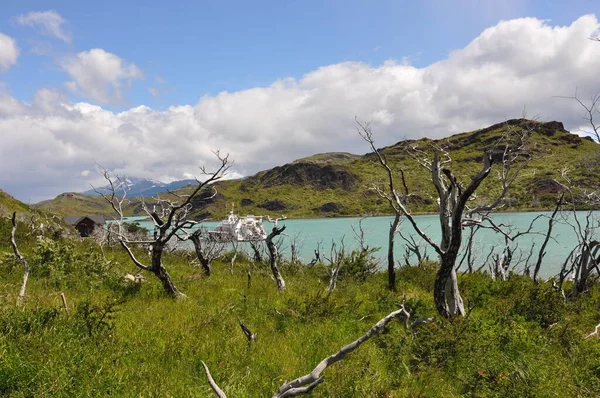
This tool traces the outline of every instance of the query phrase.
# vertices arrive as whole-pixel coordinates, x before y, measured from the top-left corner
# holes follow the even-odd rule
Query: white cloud
[[[80,171],[92,169],[94,161],[123,174],[167,181],[198,175],[197,165],[214,163],[213,149],[220,149],[235,159],[234,175],[245,175],[318,152],[332,151],[367,152],[366,144],[356,134],[354,117],[372,121],[378,146],[393,144],[401,139],[426,136],[434,138],[483,127],[510,118],[520,117],[524,105],[531,115],[539,115],[542,120],[562,120],[568,128],[576,129],[581,125],[580,112],[575,102],[554,98],[559,95],[572,95],[577,86],[582,97],[585,90],[600,90],[600,44],[586,39],[599,30],[600,25],[594,15],[580,17],[569,26],[560,27],[532,18],[504,21],[486,30],[464,48],[452,52],[446,59],[423,68],[390,61],[378,66],[349,62],[322,67],[298,79],[284,79],[267,86],[203,97],[194,105],[175,106],[162,111],[140,106],[117,113],[86,103],[70,103],[56,91],[42,90],[30,104],[18,102],[0,89],[0,131],[19,131],[0,140],[0,169],[12,172],[0,174],[0,186],[20,198],[36,200],[70,190],[86,190],[93,175],[83,176]],[[79,55],[71,71],[76,86],[101,99],[112,98],[119,87],[112,84],[141,75],[140,71],[125,64],[117,57],[102,50],[93,50]]]
[[[0,32],[0,72],[4,72],[9,70],[12,66],[16,64],[19,53],[19,50],[14,39]]]
[[[130,84],[135,79],[139,79],[143,77],[142,71],[134,64],[127,63],[119,57],[102,49],[97,48],[81,52],[65,60],[62,64],[63,69],[69,74],[73,81],[66,83],[66,87],[96,101],[106,104],[108,103],[123,104],[125,101],[122,91],[122,83]]]
[[[64,30],[62,26],[66,21],[60,14],[52,10],[47,11],[37,11],[22,15],[17,16],[15,19],[18,24],[32,27],[44,35],[48,36],[55,37],[68,43],[71,41],[71,34]]]
[[[149,88],[148,89],[149,94],[150,93],[153,98],[157,98],[161,95],[160,94],[157,88],[151,87]]]

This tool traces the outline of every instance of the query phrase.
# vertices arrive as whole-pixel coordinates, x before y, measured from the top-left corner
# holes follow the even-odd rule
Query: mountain
[[[180,189],[191,184],[195,184],[197,180],[191,179],[180,180],[169,183],[164,183],[160,181],[149,179],[145,179],[133,177],[125,177],[124,179],[128,187],[127,196],[131,198],[138,197],[150,197],[160,193]],[[100,194],[96,190],[92,189],[81,193],[82,195],[97,196]],[[96,189],[102,193],[110,193],[110,186],[107,185]],[[118,194],[122,194],[122,190],[116,193]]]
[[[471,132],[457,134],[447,138],[436,140],[426,139],[403,141],[381,149],[392,168],[402,167],[412,194],[410,207],[413,212],[436,212],[436,193],[427,170],[410,157],[403,148],[407,145],[418,145],[423,148],[434,145],[447,147],[452,161],[450,167],[460,182],[465,185],[470,181],[470,177],[480,169],[483,151],[492,147],[508,128],[514,131],[534,128],[529,145],[529,154],[532,158],[509,192],[508,203],[504,210],[536,210],[552,208],[561,187],[555,180],[560,180],[562,170],[568,169],[571,182],[582,187],[600,187],[600,145],[566,131],[560,122],[543,123],[522,119],[514,119]],[[373,154],[360,155],[333,152],[315,155],[264,171],[240,180],[221,181],[215,184],[218,194],[208,202],[197,198],[192,216],[219,219],[227,213],[227,204],[234,203],[241,214],[249,214],[297,217],[322,217],[390,214],[389,203],[370,188],[374,183],[385,181],[386,177]],[[38,204],[41,208],[65,211],[75,208],[82,212],[88,206],[91,213],[97,213],[106,208],[109,215],[111,210],[96,197],[87,196],[85,200],[76,194],[63,194],[55,199]],[[500,191],[496,170],[481,185],[474,202],[484,202],[498,195]],[[127,214],[136,215],[142,212],[139,202],[133,198],[124,209]],[[190,193],[191,186],[178,190],[182,194]]]

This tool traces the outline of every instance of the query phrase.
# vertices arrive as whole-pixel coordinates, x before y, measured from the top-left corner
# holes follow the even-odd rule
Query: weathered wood
[[[534,270],[533,278],[534,282],[538,283],[538,274],[541,267],[542,261],[546,253],[545,249],[550,239],[554,223],[555,223],[555,218],[562,205],[564,198],[564,191],[560,197],[552,214],[550,218],[549,218],[547,231],[543,242],[540,248],[538,256]]]
[[[277,285],[279,291],[281,292],[285,291],[286,286],[285,281],[281,275],[277,264],[278,256],[278,250],[276,245],[273,241],[273,239],[283,233],[287,226],[279,227],[277,226],[277,222],[279,219],[276,220],[274,220],[275,224],[271,232],[265,240],[269,254],[270,267]]]
[[[69,309],[66,298],[65,294],[62,291],[60,294],[63,305],[64,308],[67,315],[69,315]]]
[[[406,310],[403,304],[400,309],[389,314],[378,322],[363,335],[351,343],[343,347],[336,353],[324,359],[308,374],[300,377],[282,385],[273,396],[273,398],[281,398],[292,397],[310,392],[319,384],[323,382],[324,378],[320,375],[326,368],[339,361],[382,330],[385,326],[395,318],[401,316],[405,316]]]
[[[202,361],[200,362],[203,366],[210,386],[218,398],[227,398],[226,394],[219,387],[213,378],[211,374],[207,365]]]
[[[326,368],[343,359],[350,353],[355,350],[361,345],[381,331],[388,324],[397,317],[403,316],[406,320],[405,324],[408,325],[408,321],[410,315],[403,305],[399,309],[389,314],[379,321],[364,334],[356,340],[343,347],[337,352],[324,359],[308,374],[281,385],[272,398],[282,398],[293,397],[310,393],[313,389],[324,381],[324,377],[321,374]],[[216,395],[220,398],[227,398],[224,392],[215,382],[206,364],[202,362],[209,384]],[[424,321],[419,320],[420,323],[424,323],[430,320],[428,318]]]
[[[26,293],[26,289],[30,271],[30,267],[28,262],[18,249],[15,237],[17,227],[16,218],[16,212],[13,212],[11,222],[12,220],[12,226],[10,240],[13,251],[16,257],[23,263],[24,267],[24,271],[23,280],[17,299],[16,305],[21,306],[23,302]]]

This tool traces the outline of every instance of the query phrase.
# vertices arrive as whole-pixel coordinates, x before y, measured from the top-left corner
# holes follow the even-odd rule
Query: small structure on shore
[[[79,233],[81,237],[87,237],[91,236],[94,232],[96,228],[102,228],[106,220],[105,215],[94,215],[90,216],[67,216],[63,218],[66,223],[76,228]]]

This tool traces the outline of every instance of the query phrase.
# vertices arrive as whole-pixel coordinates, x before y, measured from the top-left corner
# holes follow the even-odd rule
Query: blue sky
[[[319,152],[342,151],[362,154],[368,149],[356,133],[355,117],[372,123],[378,146],[389,145],[407,138],[440,137],[481,128],[527,113],[543,121],[558,120],[574,133],[586,127],[576,103],[556,98],[577,93],[584,100],[600,90],[600,43],[588,39],[600,35],[600,1],[457,0],[393,1],[271,1],[168,2],[142,1],[5,1],[0,8],[0,136],[0,188],[27,202],[35,202],[68,191],[83,191],[102,182],[96,168],[97,163],[120,174],[169,181],[198,176],[198,166],[214,164],[214,149],[228,153],[235,162],[230,178],[245,176]]]
[[[202,95],[268,85],[277,79],[300,76],[322,66],[348,61],[362,61],[376,66],[389,59],[402,60],[405,56],[412,65],[425,66],[445,58],[450,51],[464,46],[484,29],[502,20],[526,16],[534,16],[561,25],[568,24],[581,15],[600,11],[600,3],[596,1],[456,1],[429,0],[420,2],[404,1],[223,1],[216,2],[197,1],[170,2],[147,0],[143,1],[30,1],[8,2],[0,8],[0,31],[16,39],[21,50],[18,66],[2,77],[15,97],[27,101],[41,87],[61,86],[66,80],[64,71],[56,66],[57,59],[71,53],[97,48],[101,48],[137,65],[144,72],[144,78],[134,84],[126,94],[130,105],[144,104],[161,109],[171,104],[194,104]],[[15,23],[14,17],[34,11],[55,9],[66,21],[62,28],[71,34],[71,43],[65,43],[58,39],[40,36],[34,29]],[[42,41],[52,47],[51,54],[44,56],[29,53],[31,45]],[[161,96],[155,99],[147,90],[153,86]],[[114,105],[110,108],[119,109],[128,104]]]

